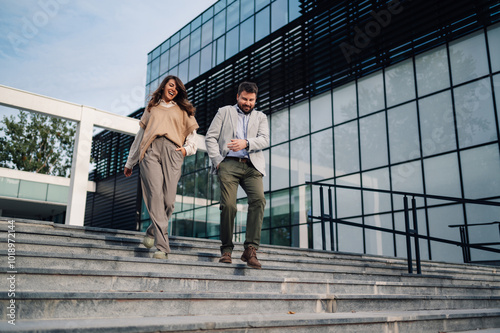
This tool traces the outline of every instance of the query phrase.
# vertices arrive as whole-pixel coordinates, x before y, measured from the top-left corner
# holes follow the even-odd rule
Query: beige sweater
[[[167,107],[161,103],[145,111],[139,123],[144,130],[144,135],[140,145],[140,161],[144,156],[146,151],[157,136],[164,136],[180,147],[184,144],[185,140],[188,135],[199,127],[194,117],[189,115],[184,111],[180,109],[178,105],[171,107]]]

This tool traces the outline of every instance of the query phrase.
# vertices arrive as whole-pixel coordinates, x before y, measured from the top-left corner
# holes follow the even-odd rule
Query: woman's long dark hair
[[[177,76],[169,75],[165,77],[157,89],[151,94],[147,107],[148,113],[152,107],[157,105],[160,101],[163,95],[163,92],[167,83],[171,79],[175,80],[176,88],[178,93],[173,100],[176,102],[181,109],[188,113],[189,116],[194,116],[196,108],[191,104],[187,98],[187,92],[185,87],[181,80]]]

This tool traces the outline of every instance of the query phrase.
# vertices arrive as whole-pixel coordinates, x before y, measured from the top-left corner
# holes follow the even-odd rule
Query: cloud
[[[203,0],[186,0],[179,2],[156,0],[143,1],[123,0],[110,0],[106,1],[92,0],[26,0],[20,1],[0,0],[0,28],[2,32],[0,39],[0,66],[2,73],[0,80],[1,84],[41,94],[122,114],[128,114],[143,106],[146,74],[147,53],[189,22],[215,2]]]

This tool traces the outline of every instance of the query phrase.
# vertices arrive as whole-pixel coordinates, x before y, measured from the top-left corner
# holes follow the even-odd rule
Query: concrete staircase
[[[105,229],[75,227],[43,222],[17,220],[10,224],[6,218],[0,218],[0,252],[2,267],[0,282],[0,332],[323,332],[454,332],[471,330],[489,332],[500,331],[500,276],[495,267],[459,264],[451,264],[423,261],[421,276],[407,274],[406,262],[400,259],[263,245],[257,254],[264,268],[259,270],[249,268],[239,260],[243,246],[238,243],[233,256],[233,264],[219,264],[219,241],[171,237],[172,252],[167,260],[152,259],[152,252],[141,245],[142,233]],[[8,238],[15,241],[15,246],[8,250]],[[12,305],[14,299],[15,322],[12,322]],[[4,291],[15,289],[15,298]]]

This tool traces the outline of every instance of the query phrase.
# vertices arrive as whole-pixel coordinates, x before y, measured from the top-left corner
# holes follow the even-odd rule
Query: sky
[[[144,106],[147,57],[149,52],[216,2],[215,0],[69,0],[0,0],[0,85],[7,86],[123,115],[127,115]],[[0,107],[0,118],[18,111]]]

